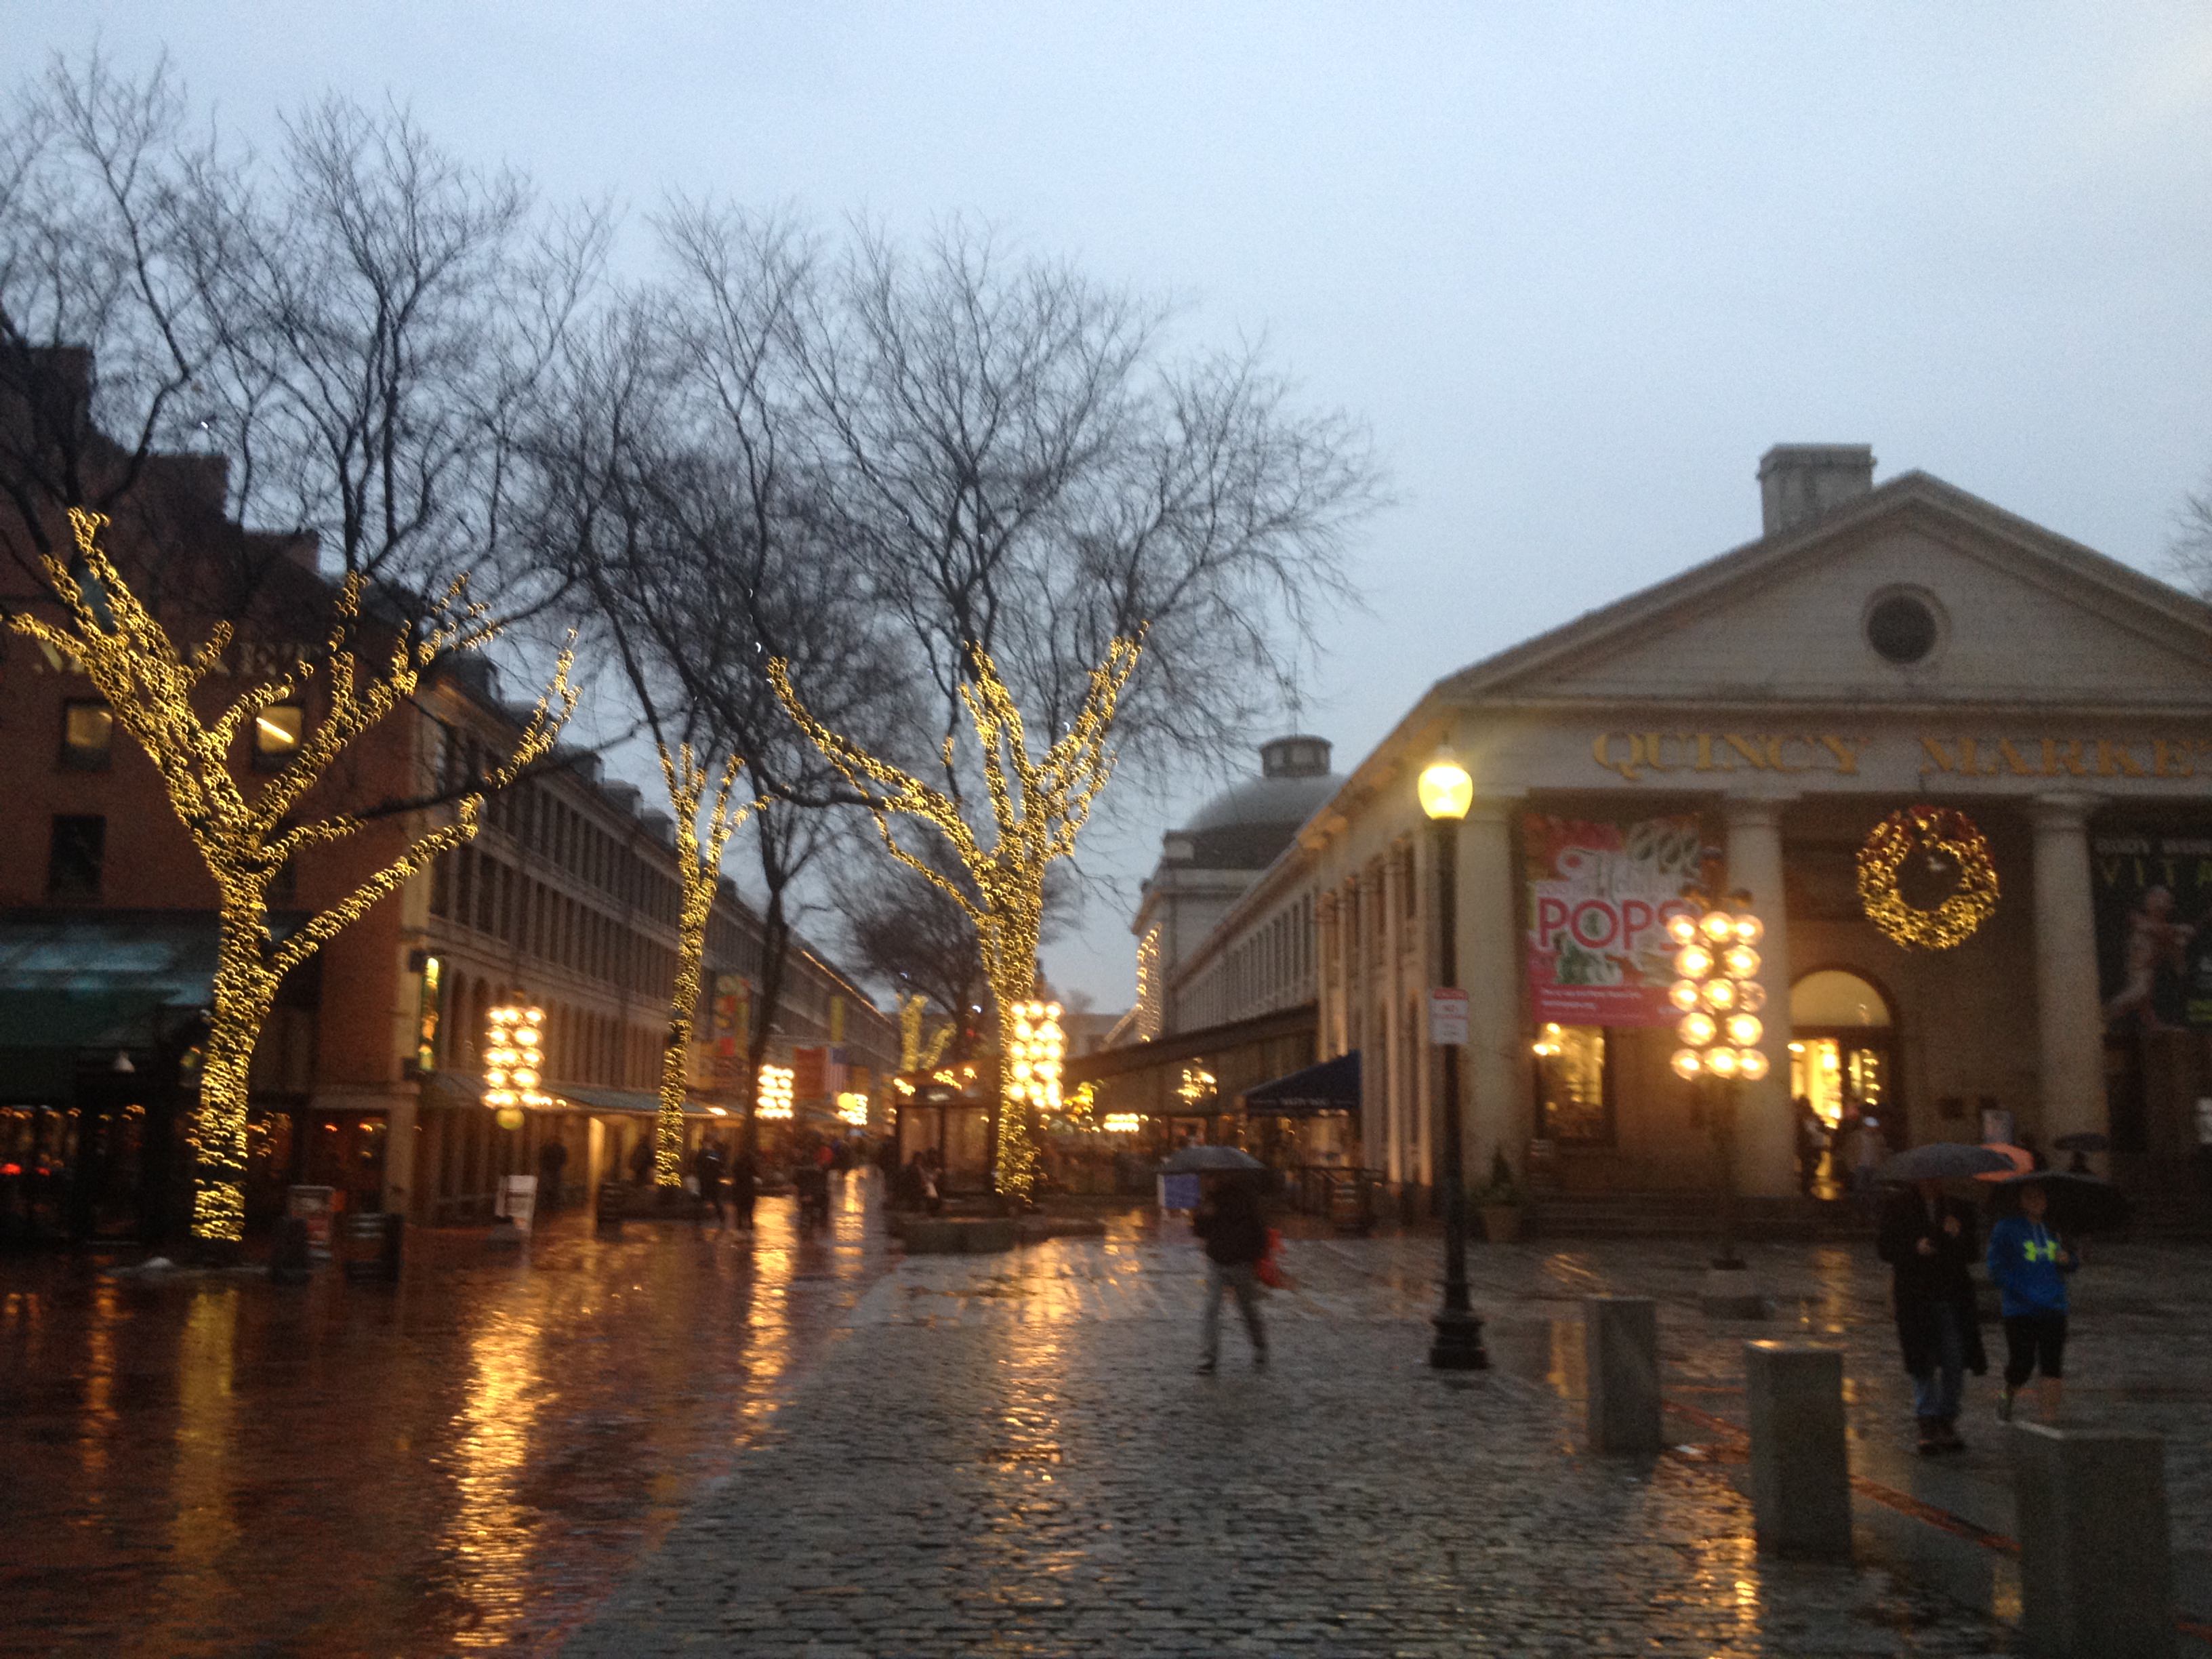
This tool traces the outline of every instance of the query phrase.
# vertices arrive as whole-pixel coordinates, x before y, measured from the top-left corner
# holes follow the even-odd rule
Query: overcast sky
[[[1920,467],[2133,564],[2158,568],[2178,503],[2212,459],[2212,7],[2143,4],[1565,5],[1027,4],[433,3],[0,0],[0,34],[15,66],[95,41],[135,68],[161,48],[231,130],[266,143],[277,109],[327,88],[404,101],[453,149],[526,167],[552,196],[608,196],[642,211],[669,190],[884,216],[905,229],[957,210],[994,220],[1032,248],[1186,298],[1196,332],[1264,336],[1310,396],[1368,421],[1400,498],[1354,550],[1370,614],[1337,623],[1306,720],[1355,762],[1436,677],[1757,533],[1756,457],[1776,441],[1872,442],[1881,475]],[[1132,976],[1126,908],[1099,904],[1080,935],[1046,951],[1055,981],[1125,1006]],[[1165,828],[1220,784],[1193,776],[1093,842],[1085,859],[1134,889]]]

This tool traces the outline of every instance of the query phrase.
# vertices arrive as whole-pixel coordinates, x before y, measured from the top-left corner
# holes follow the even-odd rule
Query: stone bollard
[[[1650,1453],[1662,1446],[1656,1304],[1650,1298],[1599,1297],[1586,1298],[1583,1304],[1587,1384],[1587,1436],[1592,1450],[1601,1453]]]
[[[1844,1356],[1840,1349],[1808,1344],[1764,1340],[1747,1343],[1745,1349],[1751,1449],[1751,1485],[1758,1549],[1765,1553],[1848,1558],[1851,1550],[1851,1516],[1842,1385]]]
[[[2021,1547],[2021,1627],[2027,1652],[2037,1659],[2169,1659],[2178,1652],[2163,1441],[2148,1433],[2017,1424],[2011,1436],[2018,1534]]]

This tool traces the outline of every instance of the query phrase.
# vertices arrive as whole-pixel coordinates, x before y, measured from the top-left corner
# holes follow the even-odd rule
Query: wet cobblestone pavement
[[[298,1290],[246,1273],[156,1281],[107,1277],[83,1261],[19,1259],[0,1264],[0,1549],[7,1603],[0,1652],[176,1659],[544,1651],[598,1601],[767,1417],[885,1262],[856,1176],[842,1189],[828,1236],[795,1237],[789,1200],[763,1200],[757,1237],[639,1221],[602,1238],[573,1212],[542,1229],[526,1261],[472,1231],[414,1232],[400,1286],[350,1285],[327,1266]]]
[[[0,1494],[10,1611],[0,1651],[142,1656],[509,1653],[846,1655],[1994,1655],[2013,1652],[2019,1589],[2011,1559],[1910,1518],[1916,1504],[2002,1536],[2014,1525],[1990,1382],[1970,1383],[1965,1458],[1915,1460],[1881,1270],[1866,1247],[1759,1247],[1751,1253],[1777,1315],[1764,1325],[1709,1322],[1695,1308],[1703,1247],[1677,1241],[1478,1248],[1473,1267],[1496,1367],[1480,1377],[1440,1378],[1422,1364],[1437,1250],[1433,1237],[1292,1240],[1293,1289],[1269,1298],[1275,1363],[1255,1373],[1231,1320],[1218,1377],[1192,1375],[1201,1264],[1189,1243],[1125,1217],[1109,1235],[982,1258],[887,1258],[854,1182],[826,1241],[795,1241],[787,1205],[764,1201],[759,1241],[641,1224],[605,1242],[566,1218],[520,1263],[466,1234],[422,1236],[398,1293],[337,1280],[287,1292],[258,1279],[149,1285],[52,1262],[0,1266]],[[2147,1424],[2167,1436],[2176,1543],[2184,1565],[2212,1564],[2212,1249],[2107,1245],[2078,1281],[2071,1404],[2083,1415]],[[1857,1567],[1760,1562],[1741,1493],[1741,1342],[1759,1335],[1805,1335],[1845,1346],[1862,1539]],[[1651,1460],[1592,1460],[1580,1449],[1580,1297],[1605,1291],[1659,1297],[1674,1450]]]
[[[1745,1339],[1808,1335],[1847,1346],[1856,1463],[1931,1506],[2008,1500],[1986,1389],[1969,1468],[1935,1471],[1912,1457],[1881,1273],[1865,1248],[1778,1248],[1755,1252],[1778,1316],[1763,1324],[1707,1322],[1694,1306],[1705,1249],[1686,1242],[1480,1249],[1476,1299],[1492,1313],[1492,1371],[1447,1380],[1422,1365],[1436,1244],[1415,1239],[1291,1243],[1294,1291],[1270,1297],[1274,1363],[1254,1372],[1232,1328],[1218,1378],[1192,1375],[1200,1267],[1188,1244],[1141,1240],[1056,1243],[1008,1258],[908,1261],[870,1290],[834,1349],[769,1431],[565,1651],[573,1657],[696,1651],[825,1655],[1469,1654],[1984,1655],[2014,1651],[2002,1584],[1975,1610],[1869,1535],[1856,1568],[1759,1561],[1735,1480]],[[2081,1285],[2077,1397],[2093,1414],[2137,1414],[2171,1436],[2177,1543],[2201,1545],[2212,1501],[2205,1273],[2212,1253],[2112,1246]],[[1660,1296],[1676,1449],[1653,1461],[1592,1460],[1580,1448],[1579,1297],[1601,1291]]]

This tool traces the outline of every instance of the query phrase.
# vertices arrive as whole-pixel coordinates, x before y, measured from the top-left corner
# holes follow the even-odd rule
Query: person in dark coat
[[[1882,1211],[1878,1241],[1880,1258],[1892,1265],[1893,1306],[1904,1367],[1914,1380],[1919,1451],[1923,1455],[1965,1449],[1956,1427],[1966,1370],[1984,1375],[1987,1369],[1969,1266],[1976,1259],[1975,1217],[1971,1206],[1944,1197],[1939,1182],[1923,1182],[1891,1194]]]
[[[1210,1179],[1193,1218],[1193,1231],[1204,1241],[1208,1263],[1208,1282],[1203,1325],[1203,1358],[1197,1370],[1210,1376],[1217,1370],[1220,1306],[1224,1292],[1233,1291],[1252,1347],[1255,1368],[1264,1368],[1267,1360],[1267,1343],[1259,1310],[1258,1264],[1267,1250],[1267,1229],[1256,1182],[1240,1176]]]
[[[729,1164],[726,1176],[731,1206],[736,1228],[749,1232],[753,1230],[758,1183],[757,1162],[751,1153],[741,1146]]]
[[[726,1222],[723,1194],[724,1182],[724,1162],[719,1146],[710,1139],[702,1139],[693,1159],[692,1173],[696,1182],[703,1210],[712,1210],[719,1227]]]

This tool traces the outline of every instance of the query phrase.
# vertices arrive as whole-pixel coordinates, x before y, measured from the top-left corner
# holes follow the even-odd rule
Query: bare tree
[[[2169,544],[2166,562],[2168,575],[2177,585],[2208,601],[2212,601],[2212,481],[2185,496],[2176,514],[2174,532]]]

